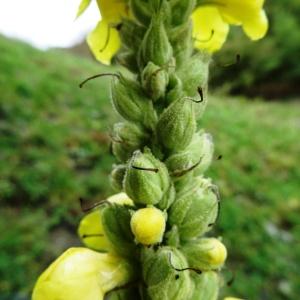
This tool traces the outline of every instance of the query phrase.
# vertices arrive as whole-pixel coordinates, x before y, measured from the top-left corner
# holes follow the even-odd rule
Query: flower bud
[[[169,105],[170,104],[175,101],[184,97],[183,89],[181,80],[180,79],[176,74],[176,73],[172,74],[171,73],[169,81],[168,90],[166,96],[166,101]]]
[[[130,10],[133,14],[135,18],[141,25],[145,25],[147,28],[151,20],[151,12],[152,14],[148,1],[140,0],[130,0]]]
[[[197,151],[197,149],[200,153],[201,161],[197,167],[195,168],[194,173],[196,176],[201,175],[208,169],[212,161],[214,152],[214,146],[213,142],[212,137],[210,134],[206,133],[199,133],[197,138],[199,141],[199,145],[200,143],[200,139],[202,144],[201,148],[198,148],[197,142],[193,145],[191,145],[191,151]]]
[[[128,258],[135,257],[136,252],[136,248],[134,242],[134,237],[131,231],[130,226],[131,215],[130,210],[126,207],[115,204],[107,206],[101,210],[101,218],[103,227],[106,235],[112,247],[114,252],[121,256]]]
[[[185,23],[172,29],[171,30],[169,36],[171,45],[172,45],[173,50],[173,54],[176,60],[176,66],[180,67],[188,62],[192,54],[194,49],[194,45],[192,37],[192,31],[193,27],[191,21]]]
[[[151,23],[144,37],[140,50],[140,63],[139,61],[140,68],[144,68],[145,65],[150,61],[156,65],[161,66],[167,65],[170,61],[172,57],[172,47],[169,41],[167,33],[165,28],[163,19],[162,14],[154,14],[152,17]]]
[[[113,133],[112,152],[120,162],[126,162],[132,155],[135,150],[140,149],[145,145],[147,138],[144,130],[138,126],[132,123],[126,122],[116,123],[113,129]]]
[[[174,195],[171,188],[171,181],[166,166],[152,155],[150,149],[145,149],[144,154],[140,151],[135,151],[133,156],[128,165],[124,181],[124,189],[128,196],[137,204],[150,205],[158,205],[161,209],[166,209],[172,203]],[[163,206],[159,205],[163,201]]]
[[[107,200],[109,203],[121,205],[134,206],[134,204],[132,200],[127,196],[127,194],[122,192],[114,195],[107,198]]]
[[[143,249],[142,258],[143,278],[147,288],[148,297],[152,300],[182,300],[189,299],[193,292],[193,285],[188,271],[179,271],[187,267],[187,261],[180,251],[172,247],[161,247],[158,251],[148,248]]]
[[[145,33],[145,31],[144,27],[138,25],[132,20],[127,19],[123,19],[120,28],[119,32],[122,44],[122,46],[132,50],[136,53],[141,43]]]
[[[177,152],[185,148],[191,141],[196,129],[196,123],[194,111],[194,103],[186,98],[182,98],[172,103],[161,115],[157,124],[156,130],[158,138],[161,144],[167,149],[171,152]]]
[[[58,299],[71,300],[94,299],[103,300],[105,293],[117,287],[124,285],[130,281],[135,279],[134,275],[134,271],[130,263],[119,257],[111,254],[95,252],[86,248],[71,248],[66,251],[49,266],[39,278],[33,291],[32,300]]]
[[[135,52],[130,50],[125,49],[121,49],[117,54],[116,57],[116,61],[121,65],[126,68],[133,73],[138,73],[139,69],[138,63],[137,62],[137,58]]]
[[[142,85],[145,90],[149,96],[154,101],[156,101],[161,98],[164,97],[169,80],[168,72],[160,67],[155,65],[151,62],[149,62],[142,72]]]
[[[102,251],[109,251],[110,249],[110,245],[109,241],[106,236],[102,225],[101,218],[101,214],[100,210],[96,210],[86,215],[80,222],[78,229],[78,234],[83,243],[88,247],[95,250]]]
[[[208,76],[208,69],[209,65],[210,57],[202,53],[198,53],[193,56],[178,69],[176,74],[182,81],[183,85],[183,89],[188,96],[193,97],[198,94],[198,87],[205,88],[207,84]]]
[[[188,261],[190,267],[204,271],[209,270],[213,270],[218,269],[222,267],[226,259],[227,255],[227,251],[225,247],[218,239],[214,238],[202,238],[202,239],[189,242],[184,245],[181,250],[185,255]]]
[[[126,171],[126,165],[114,165],[110,177],[110,182],[112,186],[112,188],[116,191],[121,191],[123,188],[123,181]]]
[[[172,8],[172,24],[176,26],[180,25],[188,21],[195,7],[197,1],[195,0],[179,0],[181,1],[175,0],[170,0],[170,4]]]
[[[139,289],[135,286],[130,286],[130,284],[128,284],[128,287],[122,287],[121,289],[117,289],[113,290],[105,295],[105,300],[140,300],[141,298],[140,299]]]
[[[164,213],[160,210],[154,207],[149,207],[137,210],[132,216],[130,226],[131,224],[131,229],[134,235],[137,242],[146,245],[150,245],[160,243],[162,242],[163,235],[165,230],[166,222]]]
[[[145,95],[141,86],[133,80],[127,79],[121,74],[119,79],[113,79],[112,90],[112,98],[113,104],[118,113],[125,119],[134,123],[140,124],[148,128],[153,128],[156,122],[157,118],[156,113],[153,107],[152,101]]]
[[[196,177],[192,182],[177,194],[176,199],[171,206],[169,210],[168,221],[170,225],[177,225],[180,235],[181,240],[187,240],[198,237],[208,231],[213,223],[214,223],[217,217],[219,209],[219,200],[213,189],[208,186],[207,180],[205,180],[201,177]]]
[[[212,271],[207,271],[209,272],[204,272],[201,274],[192,274],[193,281],[195,285],[193,296],[189,299],[192,300],[217,300],[219,291],[220,282],[219,277],[217,273]]]

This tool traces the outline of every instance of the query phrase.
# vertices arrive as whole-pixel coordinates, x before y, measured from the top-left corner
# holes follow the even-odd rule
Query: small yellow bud
[[[165,230],[166,222],[165,217],[162,211],[154,207],[147,207],[149,208],[138,209],[133,215],[131,219],[131,229],[137,241],[138,242],[144,245],[149,245],[158,243],[162,241],[163,235]]]
[[[186,257],[189,263],[190,267],[195,268],[201,270],[210,270],[217,269],[223,266],[227,256],[227,251],[225,247],[218,239],[214,238],[204,238],[199,240],[193,241],[184,245],[182,248],[182,250]]]
[[[207,242],[211,248],[207,250],[207,258],[208,260],[211,264],[212,265],[220,266],[221,265],[225,262],[227,255],[227,250],[223,243],[221,243],[218,239],[214,238],[210,238]]]
[[[126,205],[133,206],[134,204],[132,200],[128,197],[126,193],[119,193],[114,195],[107,198],[107,200],[108,202],[113,203],[120,205]]]

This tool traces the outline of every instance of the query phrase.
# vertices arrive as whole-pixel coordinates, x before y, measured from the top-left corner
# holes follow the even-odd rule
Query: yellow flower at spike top
[[[264,0],[198,0],[198,6],[193,13],[192,18],[194,27],[193,30],[193,35],[195,39],[195,47],[199,49],[204,49],[213,52],[219,50],[226,40],[229,30],[229,25],[237,25],[242,27],[247,36],[254,40],[258,40],[265,36],[268,28],[268,21],[265,13],[263,9]]]
[[[84,299],[93,300],[103,300],[105,293],[128,282],[132,273],[130,266],[125,260],[115,255],[99,253],[85,248],[70,248],[65,252],[49,266],[39,278],[33,291],[32,300],[80,300]]]
[[[119,34],[115,27],[120,23],[123,17],[128,17],[128,6],[126,1],[118,0],[96,0],[101,14],[102,19],[98,23],[95,29],[89,34],[87,38],[87,42],[96,59],[105,64],[110,64],[112,58],[116,53],[119,49],[121,44]],[[77,13],[78,18],[88,7],[92,0],[82,0]]]

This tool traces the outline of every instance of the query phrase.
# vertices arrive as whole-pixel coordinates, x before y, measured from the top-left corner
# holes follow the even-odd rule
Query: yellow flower
[[[122,17],[128,17],[128,6],[127,1],[123,0],[97,0],[97,2],[102,18],[98,23],[95,29],[89,34],[87,38],[87,42],[96,59],[105,64],[110,64],[112,57],[116,54],[119,49],[121,44],[119,34],[115,27],[121,22]],[[82,0],[79,7],[78,11],[77,16],[79,16],[84,12],[91,2],[91,0]]]
[[[165,230],[166,222],[165,217],[162,211],[154,207],[147,207],[149,208],[138,209],[133,215],[131,219],[131,229],[137,241],[138,242],[144,245],[149,245],[158,243],[162,241],[163,235]]]
[[[89,300],[102,300],[106,292],[124,284],[131,280],[132,272],[129,264],[121,258],[113,255],[100,253],[84,248],[70,248],[65,252],[50,265],[39,278],[33,291],[32,300],[80,300],[84,299]]]
[[[84,244],[89,248],[100,251],[109,251],[111,250],[109,241],[105,235],[101,220],[101,214],[100,210],[95,210],[84,217],[81,221],[78,228],[78,234]],[[129,205],[133,206],[133,201],[124,193],[119,193],[112,196],[107,199],[110,203],[113,203],[121,205]]]
[[[193,36],[195,39],[195,48],[204,49],[213,52],[219,50],[222,46],[226,39],[229,31],[229,24],[242,26],[245,33],[253,40],[257,40],[261,38],[266,34],[268,27],[268,21],[265,13],[263,9],[264,0],[203,0],[198,2],[199,6],[194,10],[192,17],[194,27]]]

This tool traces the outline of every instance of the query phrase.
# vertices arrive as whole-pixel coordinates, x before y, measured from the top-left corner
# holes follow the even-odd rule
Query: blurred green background
[[[211,90],[210,103],[204,118],[198,123],[213,134],[216,147],[215,157],[222,155],[222,159],[214,161],[208,174],[220,187],[222,195],[222,208],[220,221],[214,234],[222,236],[230,254],[224,276],[229,280],[233,273],[235,278],[233,285],[224,288],[223,293],[238,296],[245,299],[299,299],[300,291],[300,144],[299,138],[300,124],[300,4],[298,0],[273,0],[267,2],[267,10],[270,16],[271,27],[268,37],[257,43],[251,43],[239,29],[232,30],[229,41],[222,51],[216,55],[211,68]],[[82,215],[78,201],[80,196],[93,201],[111,194],[108,178],[114,159],[109,153],[109,131],[117,117],[111,107],[108,88],[109,78],[91,82],[82,90],[78,88],[78,83],[90,75],[105,71],[106,68],[85,57],[63,50],[39,51],[26,44],[0,36],[0,266],[0,299],[27,299],[36,278],[46,265],[69,246],[81,245],[75,233],[77,224]],[[232,61],[238,52],[242,56],[241,64],[225,68],[220,66]]]

